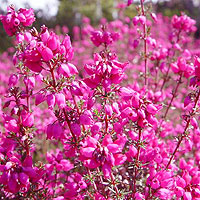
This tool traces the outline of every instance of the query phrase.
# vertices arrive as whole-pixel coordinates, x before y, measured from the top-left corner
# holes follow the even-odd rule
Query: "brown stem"
[[[108,131],[108,117],[105,109],[105,132],[107,135]],[[105,107],[107,102],[105,97],[105,103],[104,107]]]
[[[145,76],[144,74],[145,78],[145,84],[147,87],[148,83],[148,79],[147,74],[148,76],[147,60],[147,39],[146,41],[147,37],[146,23],[144,23],[143,27],[144,41],[144,55],[145,69]],[[142,15],[145,16],[146,16],[145,13],[144,5],[143,0],[140,0],[141,7],[142,11]]]
[[[155,81],[154,86],[155,84],[154,92],[156,92],[158,84],[158,77],[159,73],[158,68],[159,64],[159,60],[157,60],[155,68],[155,73],[156,71],[155,77]]]
[[[166,75],[165,74],[164,78],[160,91],[162,91],[168,79],[168,75],[170,70],[170,63],[168,63],[168,67]]]
[[[107,135],[108,131],[108,120],[106,112],[105,115],[105,122],[106,128],[105,126],[106,133]]]
[[[54,72],[54,70],[57,64],[57,62],[56,60],[54,64],[52,67],[50,63],[49,68],[51,69],[49,70],[51,74],[53,82],[53,87],[55,90],[56,91],[57,91],[56,84],[56,80]]]
[[[176,88],[175,89],[173,93],[172,92],[172,97],[168,106],[163,117],[163,119],[165,119],[171,106],[173,101],[176,96],[178,89],[181,83],[181,78],[182,80],[183,73],[181,73],[177,82]]]
[[[71,133],[73,138],[75,142],[76,144],[77,142],[77,141],[76,137],[71,128],[71,126],[70,121],[64,108],[63,107],[63,112],[65,116],[65,118]]]
[[[168,67],[167,72],[164,78],[163,83],[160,90],[162,91],[167,81],[169,76],[167,75],[169,75],[170,67],[170,63],[168,63]],[[177,43],[180,41],[180,37],[181,31],[180,29],[177,35],[177,39],[175,43]],[[169,58],[170,51],[173,49],[169,49],[168,56],[168,60]],[[173,57],[175,54],[175,50],[173,53]],[[171,42],[172,46],[174,43],[172,42]]]
[[[30,105],[29,92],[28,85],[26,85],[26,91],[27,97],[27,101],[28,113],[30,110]]]
[[[53,87],[56,91],[56,81],[54,73],[54,69],[53,68],[51,69],[50,70],[52,76],[53,82]]]
[[[136,181],[138,169],[139,158],[140,156],[141,146],[140,142],[141,144],[142,130],[140,127],[139,132],[138,147],[136,158],[135,162],[134,173],[133,189],[133,198],[135,198],[136,188]]]
[[[115,182],[113,174],[111,172],[111,177],[112,183],[114,186],[114,187],[116,194],[117,200],[119,196],[119,191]]]
[[[55,196],[55,192],[56,192],[56,186],[57,186],[57,174],[59,174],[57,173],[57,168],[55,173],[55,185],[53,190],[53,196]],[[55,167],[56,168],[56,167]]]
[[[75,105],[75,107],[80,118],[81,113],[78,107],[77,103],[75,99],[75,96],[71,93],[73,100],[73,101]],[[82,125],[83,131],[84,133],[86,129],[84,125]]]
[[[198,94],[196,98],[195,103],[193,107],[192,114],[191,112],[189,119],[188,117],[187,122],[184,130],[177,144],[176,148],[175,148],[173,153],[172,154],[168,163],[165,169],[168,169],[169,165],[171,164],[172,160],[173,159],[181,144],[181,143],[186,136],[186,133],[188,128],[190,124],[190,117],[195,114],[196,110],[196,108],[200,95],[200,91],[199,89]]]
[[[18,113],[19,120],[20,130],[21,130],[23,126],[22,122],[21,111],[19,101],[17,95],[16,94],[14,95],[16,104],[19,109],[19,115]],[[23,147],[26,152],[27,155],[30,155],[29,145],[27,140],[26,139],[23,146],[23,142],[22,144],[18,139],[18,143]],[[24,135],[26,133],[24,132],[19,131],[23,134],[21,135]]]

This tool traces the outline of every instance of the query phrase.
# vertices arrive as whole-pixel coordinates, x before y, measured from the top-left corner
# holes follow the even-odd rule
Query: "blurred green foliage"
[[[173,0],[169,1],[164,1],[158,2],[155,6],[157,12],[163,13],[163,15],[171,17],[172,16],[176,14],[176,15],[180,15],[182,11],[183,12],[188,15],[194,18],[195,18],[199,15],[198,10],[199,8],[195,6],[193,0]]]
[[[112,16],[114,9],[114,7],[117,1],[115,0],[65,0],[59,0],[60,2],[56,21],[60,24],[62,25],[67,24],[69,28],[75,24],[78,25],[82,24],[81,23],[81,19],[84,15],[85,16],[91,19],[91,24],[96,24],[101,17],[104,17],[108,19],[108,20],[112,20],[113,16]]]

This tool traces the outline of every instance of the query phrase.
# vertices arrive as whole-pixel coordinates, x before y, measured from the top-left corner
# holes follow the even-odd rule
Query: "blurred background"
[[[37,19],[33,26],[39,28],[43,24],[50,28],[53,28],[57,26],[68,26],[70,36],[72,37],[72,29],[74,25],[81,26],[82,18],[86,15],[91,21],[92,25],[98,24],[99,21],[102,17],[107,19],[110,21],[118,18],[121,9],[123,9],[123,4],[126,5],[126,0],[0,0],[0,14],[4,14],[8,5],[13,4],[17,9],[21,7],[30,8],[30,7],[34,8]],[[182,11],[197,21],[197,31],[194,36],[199,39],[200,25],[200,0],[145,0],[150,5],[152,10],[157,13],[161,13],[166,16],[171,16],[175,14],[179,15]],[[12,45],[10,39],[6,35],[2,27],[2,24],[0,24],[0,52],[2,52]],[[135,9],[136,6],[132,5],[125,9],[125,15],[132,17],[136,15],[137,13]],[[139,3],[139,0],[133,0],[134,3]]]

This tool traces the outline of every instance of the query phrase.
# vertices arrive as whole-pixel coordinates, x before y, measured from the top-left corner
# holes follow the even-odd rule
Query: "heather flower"
[[[28,127],[32,127],[34,123],[34,117],[32,113],[25,113],[25,111],[22,115],[22,123],[23,125]]]
[[[87,186],[87,185],[82,176],[78,173],[73,173],[75,174],[71,174],[68,178],[68,180],[64,187],[66,192],[64,193],[64,197],[67,198],[73,199],[75,197],[83,190],[88,187]]]
[[[115,41],[119,39],[119,34],[114,32],[111,33],[106,31],[100,32],[102,31],[93,31],[91,34],[91,40],[96,47],[97,45],[97,47],[103,44],[108,46],[109,45],[113,43]]]
[[[195,26],[194,26],[196,22],[194,21],[196,20],[191,19],[191,18],[184,14],[183,14],[179,17],[176,15],[173,16],[172,21],[173,28],[180,30],[182,30],[188,32],[194,31],[196,30]]]
[[[16,133],[19,131],[19,125],[15,119],[11,117],[7,116],[4,117],[5,123],[5,128],[9,131]]]
[[[79,124],[77,123],[72,123],[71,125],[71,129],[74,134],[78,137],[81,135],[81,128]]]
[[[133,2],[133,0],[128,0],[127,2],[127,6],[130,6]]]
[[[47,94],[46,100],[47,98],[47,102],[49,109],[53,110],[52,109],[54,108],[56,101],[55,95],[53,94],[49,94],[48,96]]]
[[[35,21],[34,12],[33,14],[33,9],[20,9],[16,12],[14,8],[15,7],[9,6],[7,9],[8,11],[6,15],[5,16],[1,15],[0,18],[0,19],[3,24],[5,30],[8,35],[8,36],[12,36],[16,34],[19,30],[21,25],[22,26],[26,27],[27,26],[31,26],[34,21]]]
[[[83,161],[84,165],[88,167],[89,168],[95,168],[99,166],[102,166],[102,170],[104,174],[104,176],[108,178],[110,175],[112,166],[121,165],[126,161],[127,157],[123,154],[121,152],[125,144],[126,140],[125,140],[121,138],[121,140],[116,140],[114,143],[111,138],[110,135],[106,135],[103,140],[102,145],[101,147],[100,145],[95,138],[89,137],[86,140],[84,145],[81,149],[81,158]],[[90,142],[92,139],[93,143]]]
[[[12,74],[9,79],[9,86],[11,87],[15,86],[18,82],[19,77],[17,76],[19,75],[13,74]]]
[[[36,94],[35,99],[35,104],[36,106],[45,101],[46,99],[46,98],[45,94],[41,93],[37,93],[39,94]]]
[[[49,124],[47,127],[46,131],[47,135],[47,139],[53,139],[51,138],[60,139],[63,135],[63,129],[60,123],[57,123],[53,124]]]
[[[91,124],[91,120],[90,116],[86,114],[82,114],[81,116],[80,114],[80,124],[86,125],[90,125]]]
[[[65,95],[61,93],[57,93],[59,94],[55,94],[55,100],[59,108],[61,108],[61,109],[65,107],[66,105]]]

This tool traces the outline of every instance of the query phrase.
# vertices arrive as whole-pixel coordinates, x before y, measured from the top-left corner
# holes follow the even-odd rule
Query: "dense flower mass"
[[[120,13],[120,18],[114,21],[109,22],[105,19],[101,19],[99,27],[93,27],[87,17],[83,18],[82,27],[75,26],[73,30],[73,42],[66,33],[67,27],[62,27],[63,34],[57,34],[43,25],[38,31],[35,27],[29,28],[35,20],[33,9],[20,9],[16,12],[13,6],[8,7],[7,15],[1,15],[0,19],[8,36],[13,36],[16,45],[15,50],[11,48],[0,56],[0,199],[46,200],[63,200],[155,200],[200,200],[200,131],[199,127],[200,69],[200,41],[194,39],[192,34],[195,30],[195,21],[186,15],[173,16],[171,20],[165,17],[151,13],[150,9],[146,9],[145,0],[141,0],[137,15],[131,19],[125,16],[122,11],[128,6],[134,6],[135,1],[129,0],[126,4],[120,3],[117,7]],[[13,52],[13,59],[9,56]]]
[[[184,14],[183,13],[180,17],[176,15],[173,16],[172,21],[172,26],[176,29],[186,31],[186,32],[190,32],[196,30],[196,27],[194,26],[196,22],[194,21],[196,20],[191,19],[191,18]]]

